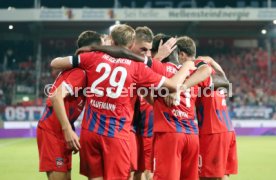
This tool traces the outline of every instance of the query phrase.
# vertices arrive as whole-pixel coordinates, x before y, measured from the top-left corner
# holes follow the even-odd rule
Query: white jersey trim
[[[147,64],[148,62],[148,58],[149,57],[145,56],[144,64]]]
[[[208,87],[212,87],[213,85],[213,81],[212,76],[208,77],[210,78],[210,82]]]
[[[69,60],[69,62],[72,66],[73,64],[73,56],[68,56]]]
[[[66,89],[70,94],[71,96],[74,95],[73,88],[72,90],[71,86],[64,81],[62,82],[62,86],[66,88]]]
[[[78,66],[80,64],[81,60],[81,58],[79,54],[78,56]]]
[[[157,89],[161,88],[161,87],[164,83],[166,79],[166,77],[162,76],[162,77],[158,85],[155,89]]]

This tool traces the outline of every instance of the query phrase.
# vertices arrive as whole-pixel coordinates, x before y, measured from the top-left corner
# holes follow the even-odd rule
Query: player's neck
[[[181,64],[176,60],[175,59],[171,59],[169,62],[173,64],[178,66],[179,65]]]
[[[178,66],[179,65],[180,65],[178,58],[178,53],[176,51],[172,52],[168,57],[169,62],[168,60],[168,62],[173,63],[173,64]]]

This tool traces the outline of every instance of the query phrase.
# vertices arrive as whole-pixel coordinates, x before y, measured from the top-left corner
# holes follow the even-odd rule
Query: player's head
[[[112,42],[111,40],[112,45],[124,47],[130,49],[133,45],[135,37],[135,30],[131,27],[125,24],[119,24],[121,25],[116,25],[111,32],[111,34]]]
[[[156,55],[158,51],[159,45],[158,43],[160,43],[161,39],[165,37],[166,37],[166,35],[162,33],[158,33],[158,34],[154,36],[153,40],[152,51],[151,49],[152,56],[155,56]]]
[[[131,50],[136,54],[144,56],[144,55],[149,56],[151,56],[151,51],[153,38],[153,34],[150,28],[149,28],[145,26],[143,27],[137,27],[135,30],[136,35],[135,38],[134,44]]]
[[[102,45],[106,46],[110,46],[111,44],[111,37],[110,36],[106,34],[102,34],[101,36],[102,40]]]
[[[182,36],[177,39],[177,45],[179,49],[179,59],[180,63],[182,63],[189,59],[194,59],[196,55],[196,47],[195,43],[193,39],[187,36]]]
[[[154,36],[153,40],[152,51],[152,55],[153,57],[156,53],[157,54],[159,46],[161,40],[162,40],[164,44],[165,43],[171,38],[173,37],[171,36],[166,35],[161,33],[160,33],[155,36]],[[178,48],[176,48],[168,57],[162,60],[162,62],[177,62],[178,64]]]
[[[81,33],[78,38],[77,43],[78,48],[85,46],[94,45],[102,45],[102,40],[101,35],[94,31],[85,31]]]

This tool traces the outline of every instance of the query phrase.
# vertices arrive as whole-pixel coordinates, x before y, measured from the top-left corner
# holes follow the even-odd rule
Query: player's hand
[[[64,135],[67,145],[68,148],[73,150],[74,155],[75,154],[79,151],[81,147],[79,141],[79,139],[77,135],[71,128],[66,128],[68,129],[63,130]]]
[[[87,52],[91,52],[92,50],[93,49],[89,46],[83,46],[85,47],[78,48],[75,53],[75,55],[77,55],[81,53]]]
[[[176,46],[177,39],[175,38],[170,38],[167,42],[163,44],[163,42],[161,39],[159,46],[158,51],[154,58],[161,60],[162,60],[167,57],[176,49],[177,45]]]
[[[177,106],[180,104],[180,91],[179,91],[175,93],[170,93],[169,95],[164,98],[164,101],[165,103],[168,107]]]
[[[202,60],[208,64],[209,64],[213,63],[211,62],[215,60],[209,56],[198,56],[198,58],[196,59]]]

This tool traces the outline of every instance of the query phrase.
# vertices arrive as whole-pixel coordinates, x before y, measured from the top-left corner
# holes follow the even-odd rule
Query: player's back
[[[199,134],[208,134],[225,132],[234,130],[232,124],[228,111],[228,109],[226,103],[226,96],[223,90],[216,90],[212,91],[211,89],[201,89],[200,96],[197,98],[196,103],[196,110],[198,122],[199,130]],[[201,60],[195,60],[195,64],[199,64],[204,62]],[[213,75],[216,73],[213,69],[212,73]]]
[[[81,90],[85,87],[86,84],[85,79],[85,74],[84,70],[77,68],[73,69],[64,71],[59,74],[52,86],[50,91],[50,95],[53,96],[55,95],[55,91],[59,86],[64,85],[71,89],[72,91],[76,91],[76,94],[64,98],[64,103],[67,116],[73,128],[74,128],[73,124],[74,122],[78,117],[81,113],[83,109],[85,101],[85,97],[82,92]],[[54,111],[50,98],[48,97],[46,101],[46,104],[45,109],[41,118],[38,124],[38,127],[48,130],[48,131],[56,134],[63,135],[60,123]],[[80,85],[76,87],[80,90],[78,92],[76,88],[75,88],[75,84],[79,84]],[[76,78],[81,82],[76,82],[75,79]]]
[[[190,134],[197,133],[198,131],[196,124],[194,122],[194,107],[195,101],[198,91],[198,86],[194,86],[191,94],[190,88],[185,92],[181,92],[179,100],[179,105],[175,105],[172,107],[168,107],[164,102],[163,97],[158,97],[155,102],[153,108],[154,106],[154,132],[180,132]],[[153,66],[153,70],[169,78],[173,76],[181,67],[173,64],[174,63],[163,63],[163,67],[159,66],[157,69],[154,63]],[[193,72],[191,70],[191,75]]]
[[[157,87],[161,80],[162,76],[152,77],[153,72],[142,63],[135,62],[128,59],[118,58],[114,58],[102,52],[97,52],[93,53],[87,53],[81,54],[79,58],[80,62],[79,65],[86,70],[88,78],[88,86],[92,90],[87,99],[87,106],[82,127],[89,130],[105,136],[123,138],[128,138],[128,135],[133,114],[133,108],[137,96],[134,82],[139,86],[145,86],[147,87],[153,84]]]
[[[234,131],[231,119],[229,115],[225,97],[226,97],[223,91],[216,90],[214,91],[209,90],[201,93],[201,97],[198,98],[196,102],[197,111],[197,115],[199,128],[199,133],[202,134],[209,134],[226,132],[230,131]]]

